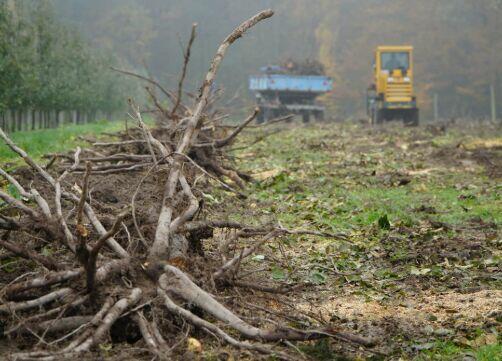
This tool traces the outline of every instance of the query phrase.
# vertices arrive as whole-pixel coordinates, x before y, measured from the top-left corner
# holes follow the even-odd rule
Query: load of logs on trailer
[[[260,112],[257,118],[258,123],[262,123],[274,118],[289,115],[300,115],[305,123],[310,121],[311,116],[320,121],[324,120],[325,108],[315,100],[321,95],[331,91],[333,87],[332,79],[324,75],[324,67],[319,62],[311,60],[307,60],[303,62],[296,62],[292,60],[288,60],[279,66],[265,66],[260,69],[261,73],[257,75],[250,76],[249,81],[249,89],[254,93],[257,105],[260,110]]]

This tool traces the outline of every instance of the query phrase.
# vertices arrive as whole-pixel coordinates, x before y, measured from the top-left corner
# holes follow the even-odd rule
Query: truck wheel
[[[370,117],[370,121],[373,126],[377,124],[377,111],[373,109],[372,111],[371,109]]]
[[[302,116],[303,123],[309,123],[310,121],[310,113],[308,112],[304,112],[303,111]]]
[[[414,127],[419,125],[419,111],[418,109],[414,109],[406,113],[408,114],[406,114],[404,121],[404,122],[406,126],[412,126]]]
[[[262,114],[263,118],[263,122],[267,122],[272,119],[273,119],[273,111],[274,110],[265,108],[264,110],[263,108],[263,112]]]
[[[321,122],[325,121],[324,120],[324,111],[316,111],[314,114],[316,121]]]
[[[265,119],[264,114],[265,116],[264,112],[265,114],[265,109],[261,108],[260,109],[260,110],[257,116],[256,121],[257,124],[261,124],[264,123]]]
[[[384,110],[380,109],[375,111],[375,124],[380,124],[384,123],[385,119],[385,117]]]

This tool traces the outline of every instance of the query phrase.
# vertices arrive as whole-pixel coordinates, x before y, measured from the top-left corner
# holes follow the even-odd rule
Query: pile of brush
[[[0,212],[1,246],[11,255],[27,260],[30,268],[26,273],[2,276],[3,287],[0,293],[0,312],[4,320],[4,337],[26,336],[44,347],[10,355],[12,360],[57,360],[92,351],[110,336],[135,328],[151,354],[161,359],[171,359],[178,343],[172,326],[182,320],[235,347],[288,359],[287,354],[266,344],[270,342],[335,337],[351,342],[368,344],[364,339],[325,328],[318,330],[302,330],[280,326],[264,329],[247,322],[217,300],[208,290],[215,292],[223,287],[250,287],[266,292],[283,291],[237,280],[241,262],[268,241],[286,234],[320,234],[316,232],[292,231],[279,227],[252,228],[236,222],[200,220],[201,188],[214,184],[243,198],[242,189],[250,177],[234,168],[224,150],[257,115],[257,110],[238,127],[222,127],[217,113],[207,111],[211,102],[211,87],[227,48],[250,28],[274,14],[267,9],[244,22],[225,39],[216,53],[193,108],[182,103],[182,88],[195,32],[193,27],[177,92],[166,90],[156,80],[120,70],[149,83],[148,91],[152,99],[157,126],[151,130],[144,122],[139,107],[130,101],[131,115],[138,127],[113,135],[111,142],[93,142],[92,147],[67,154],[50,155],[48,164],[42,167],[20,148],[0,129],[0,138],[28,164],[10,173],[0,168],[0,173],[13,192],[0,191],[4,206]],[[231,235],[217,240],[217,256],[197,263],[203,239],[217,237],[216,229],[232,230]],[[158,97],[158,92],[169,99],[169,110]],[[254,342],[242,341],[225,330],[230,330]],[[248,240],[243,247],[241,239]]]

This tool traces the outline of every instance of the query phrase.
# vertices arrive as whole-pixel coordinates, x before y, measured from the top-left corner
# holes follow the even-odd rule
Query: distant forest
[[[67,26],[78,30],[92,46],[119,59],[127,67],[143,72],[148,68],[156,77],[169,84],[174,85],[181,66],[181,43],[186,42],[193,22],[198,22],[198,37],[195,43],[188,81],[191,90],[196,90],[212,56],[221,39],[238,23],[263,8],[272,8],[277,12],[275,16],[252,31],[228,53],[218,80],[218,85],[237,98],[250,102],[247,86],[247,77],[264,65],[281,62],[289,58],[302,60],[308,58],[320,60],[335,81],[335,89],[330,102],[341,117],[364,111],[365,91],[371,80],[372,51],[379,44],[410,44],[415,46],[418,92],[421,108],[430,114],[433,94],[438,94],[441,116],[468,116],[481,117],[489,114],[489,86],[494,84],[499,104],[502,100],[502,0],[423,0],[419,1],[401,0],[127,0],[19,0],[14,3],[53,3],[59,20]],[[64,31],[58,31],[53,37],[64,37]]]
[[[124,109],[126,95],[137,87],[108,70],[110,65],[119,63],[113,52],[103,49],[99,49],[90,44],[86,37],[70,25],[62,22],[51,1],[24,1],[0,0],[0,113],[4,123],[6,114],[17,119],[9,124],[9,128],[15,129],[25,125],[27,116],[33,117],[33,111],[40,112],[44,117],[43,122],[47,123],[50,114],[61,120],[60,113],[69,111],[91,117],[99,111],[108,115],[119,109]]]

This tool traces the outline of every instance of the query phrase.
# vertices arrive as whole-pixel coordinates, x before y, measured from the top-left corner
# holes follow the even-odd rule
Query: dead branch
[[[274,230],[268,234],[259,241],[255,242],[252,246],[246,248],[239,254],[224,264],[220,269],[213,273],[213,278],[216,279],[223,277],[223,275],[235,266],[242,259],[247,257],[253,253],[262,245],[271,239],[275,238],[276,236],[280,234],[280,231]]]
[[[165,119],[169,119],[170,115],[167,109],[161,104],[160,103],[156,96],[150,87],[146,86],[145,89],[149,95],[155,106],[161,113],[164,117]]]
[[[238,38],[242,37],[245,32],[259,22],[270,17],[274,14],[272,10],[265,10],[256,15],[243,23],[230,34],[223,42],[220,46],[211,64],[209,72],[208,72],[201,88],[199,98],[193,115],[186,130],[181,143],[176,151],[179,153],[184,153],[191,142],[193,134],[200,121],[203,112],[208,102],[211,87],[213,83],[221,63],[229,46],[233,44]]]
[[[89,328],[79,336],[75,339],[65,348],[60,352],[63,354],[69,352],[86,340],[94,331],[93,327],[97,327],[107,313],[114,304],[114,300],[110,297],[108,297],[103,304],[100,310],[97,312],[89,323]]]
[[[189,199],[190,204],[188,208],[179,216],[172,221],[170,225],[170,232],[176,232],[181,225],[191,220],[199,208],[199,203],[198,199],[194,196],[188,183],[186,179],[183,175],[179,175],[179,181],[182,187],[184,195]]]
[[[24,150],[20,148],[0,129],[0,136],[5,142],[11,150],[18,154],[26,163],[28,165],[45,179],[51,186],[56,187],[56,180],[51,175],[32,160]],[[84,205],[84,210],[88,218],[91,222],[93,226],[100,235],[107,234],[105,229],[95,215],[93,210],[86,202]],[[8,204],[13,204],[34,218],[39,218],[38,214],[30,208],[25,206],[21,203],[3,192],[0,194],[0,198],[4,199]],[[107,242],[108,246],[123,258],[129,257],[129,254],[111,237]],[[80,197],[76,196],[75,194],[63,191],[61,195],[66,198],[78,203],[80,201]],[[39,207],[41,204],[39,200]]]
[[[151,138],[153,138],[150,132],[147,127],[144,123],[141,118],[141,114],[139,112],[139,107],[133,104],[132,100],[129,100],[129,104],[135,113],[138,121],[139,126],[143,133],[143,135],[145,139],[150,153],[155,164],[157,161],[155,153],[152,146]]]
[[[153,323],[148,322],[145,317],[141,311],[136,313],[134,318],[137,323],[139,327],[144,340],[151,352],[155,355],[161,360],[167,360],[171,359],[171,353],[166,343],[160,335]],[[161,340],[158,339],[159,335]]]
[[[153,152],[153,149],[151,149],[152,143],[156,147],[162,156],[166,159],[170,156],[171,150],[166,148],[166,146],[160,142],[160,141],[153,137],[147,126],[145,124],[142,119],[142,117],[138,107],[133,105],[131,101],[131,106],[133,110],[135,118],[138,122],[140,127],[144,132],[145,140],[149,145],[151,153],[155,163],[157,163],[155,155]]]
[[[185,224],[182,230],[189,232],[200,232],[211,229],[220,228],[228,228],[237,229],[248,228],[248,226],[242,224],[237,222],[229,221],[194,221]]]
[[[286,121],[286,122],[291,120],[294,118],[294,114],[289,114],[291,115],[288,115],[272,119],[268,121],[261,124],[249,125],[248,128],[261,128],[265,127],[282,122]]]
[[[87,258],[83,264],[86,271],[87,287],[87,293],[93,293],[95,287],[96,267],[96,263],[98,255],[101,249],[105,244],[106,241],[112,237],[120,230],[121,224],[125,217],[129,214],[129,209],[119,215],[115,221],[111,229],[105,234],[101,236],[101,237],[88,253],[86,253]]]
[[[213,297],[193,283],[186,275],[174,266],[166,265],[162,267],[166,273],[159,278],[159,289],[165,292],[158,291],[165,297],[166,292],[172,292],[186,301],[196,305],[227,325],[236,330],[249,339],[260,340],[271,342],[282,340],[299,341],[311,340],[328,337],[333,337],[334,334],[326,330],[310,330],[306,331],[283,327],[270,330],[264,330],[248,324],[214,299]],[[351,339],[356,340],[368,346],[370,342],[358,336],[355,336]]]
[[[367,346],[373,345],[373,342],[359,336],[337,332],[330,328],[323,330],[310,330],[306,331],[283,327],[278,328],[271,330],[265,330],[252,326],[241,319],[213,298],[213,297],[193,283],[186,275],[174,266],[164,265],[163,268],[166,273],[159,278],[159,287],[165,291],[172,292],[186,301],[195,304],[210,314],[230,327],[238,331],[247,338],[272,342],[281,340],[300,341],[311,340],[328,337],[338,337],[349,341]]]
[[[119,146],[135,144],[142,144],[146,142],[146,140],[140,140],[134,139],[136,140],[130,140],[114,142],[96,142],[91,144],[94,146],[106,147],[111,146]]]
[[[117,154],[113,154],[109,156],[99,157],[97,157],[83,158],[82,161],[95,163],[110,162],[130,161],[132,162],[150,160],[152,155],[132,154],[119,153]]]
[[[244,194],[230,186],[217,177],[211,174],[205,169],[198,164],[191,158],[188,155],[175,152],[173,155],[177,155],[181,156],[185,158],[189,161],[198,169],[210,178],[215,180],[216,181],[226,190],[235,193],[241,197],[242,198],[247,198]]]
[[[69,288],[62,288],[40,297],[36,299],[18,303],[12,302],[8,302],[4,305],[0,305],[0,313],[10,313],[14,312],[21,311],[33,308],[40,307],[46,304],[66,297],[73,294],[73,290]]]
[[[100,236],[104,236],[107,232],[106,230],[97,217],[92,209],[88,204],[84,204],[84,211],[87,217],[93,226],[100,235]],[[112,237],[107,240],[107,245],[115,252],[121,257],[126,259],[130,257],[129,253],[122,248],[119,243],[115,241],[113,237]]]
[[[55,194],[56,218],[64,234],[67,246],[73,251],[71,252],[76,252],[76,247],[74,242],[74,238],[68,227],[68,226],[62,212],[61,197],[61,183],[69,173],[75,170],[78,166],[80,161],[79,158],[81,151],[80,147],[78,147],[74,155],[74,163],[71,167],[64,171],[62,175],[56,180],[55,185]]]
[[[183,85],[186,75],[189,61],[191,53],[191,49],[196,36],[196,31],[197,25],[195,22],[192,26],[192,28],[188,44],[184,53],[184,60],[181,75],[178,84],[178,88],[176,100],[170,116],[173,120],[176,116],[176,112],[181,102],[182,93]]]
[[[68,317],[58,319],[46,321],[36,324],[30,326],[30,332],[43,332],[46,334],[52,334],[75,329],[81,326],[89,323],[94,318],[91,316],[72,316]],[[26,332],[28,330],[25,328],[21,328],[22,332]]]
[[[0,198],[5,202],[18,209],[22,212],[30,216],[32,219],[37,220],[41,219],[41,216],[35,211],[31,208],[26,206],[20,201],[16,199],[8,194],[2,191],[0,191]]]
[[[175,99],[175,96],[169,91],[163,87],[160,83],[155,80],[141,75],[130,71],[122,70],[117,68],[111,67],[111,69],[117,72],[140,79],[149,83],[153,85],[159,89],[163,93],[164,93],[167,98],[171,100]]]
[[[261,142],[268,137],[281,132],[282,131],[281,129],[277,129],[270,132],[263,134],[262,134],[254,139],[253,141],[247,144],[242,146],[229,149],[228,151],[231,152],[248,148],[256,144]]]
[[[60,270],[64,267],[51,257],[42,255],[35,252],[27,249],[19,245],[16,245],[3,239],[0,239],[0,246],[1,246],[18,256],[19,256],[28,260],[32,260],[40,264],[46,268],[50,270]]]
[[[89,233],[84,224],[83,223],[83,217],[84,209],[88,195],[89,179],[92,169],[90,163],[86,163],[86,172],[84,176],[83,184],[81,193],[79,201],[77,205],[76,220],[76,228],[78,241],[78,245],[76,251],[77,258],[85,267],[88,256],[87,239]]]
[[[105,337],[111,327],[116,320],[129,308],[133,306],[138,303],[142,296],[142,292],[140,288],[134,288],[128,297],[120,299],[113,307],[109,310],[99,326],[91,336],[74,349],[75,352],[83,352],[88,351],[94,346],[100,343]]]
[[[268,347],[263,345],[252,344],[248,342],[242,342],[235,339],[215,325],[206,321],[187,310],[175,304],[164,290],[160,286],[158,289],[158,293],[163,297],[166,308],[174,314],[180,316],[199,328],[212,335],[216,335],[221,339],[234,347],[256,351],[265,354],[275,354],[275,352]],[[287,359],[289,357],[283,357]]]
[[[220,148],[225,146],[231,143],[238,135],[240,133],[255,119],[259,112],[259,108],[255,108],[255,109],[252,115],[250,116],[240,125],[228,136],[225,138],[220,140],[216,140],[210,143],[205,143],[193,145],[196,147],[211,147]]]
[[[0,168],[0,175],[2,176],[14,186],[21,196],[30,199],[32,198],[32,194],[27,192],[16,179],[7,173],[4,169]]]
[[[60,315],[66,312],[71,309],[79,307],[83,304],[88,300],[88,296],[83,296],[77,298],[73,301],[58,307],[53,308],[46,312],[40,313],[29,317],[24,319],[20,322],[8,330],[4,334],[7,336],[18,333],[23,332],[23,330],[30,326],[55,315]]]
[[[117,166],[113,166],[101,167],[104,168],[108,168],[105,170],[97,170],[100,168],[96,168],[96,169],[93,174],[96,175],[103,175],[116,174],[132,172],[136,171],[140,171],[144,168],[152,164],[153,163],[143,163],[139,164],[135,164],[131,165],[131,164]],[[78,172],[76,173],[80,173],[82,172]]]
[[[13,295],[23,292],[27,290],[46,287],[76,278],[83,274],[83,269],[77,269],[75,270],[66,270],[58,272],[53,273],[49,273],[41,277],[36,278],[19,283],[11,284],[13,285],[8,286],[1,291],[8,298]]]
[[[28,155],[25,151],[17,146],[4,132],[0,127],[0,136],[11,150],[19,155],[31,168],[35,170],[43,177],[44,177],[49,184],[54,185],[55,182],[53,177],[46,171],[35,162]]]

